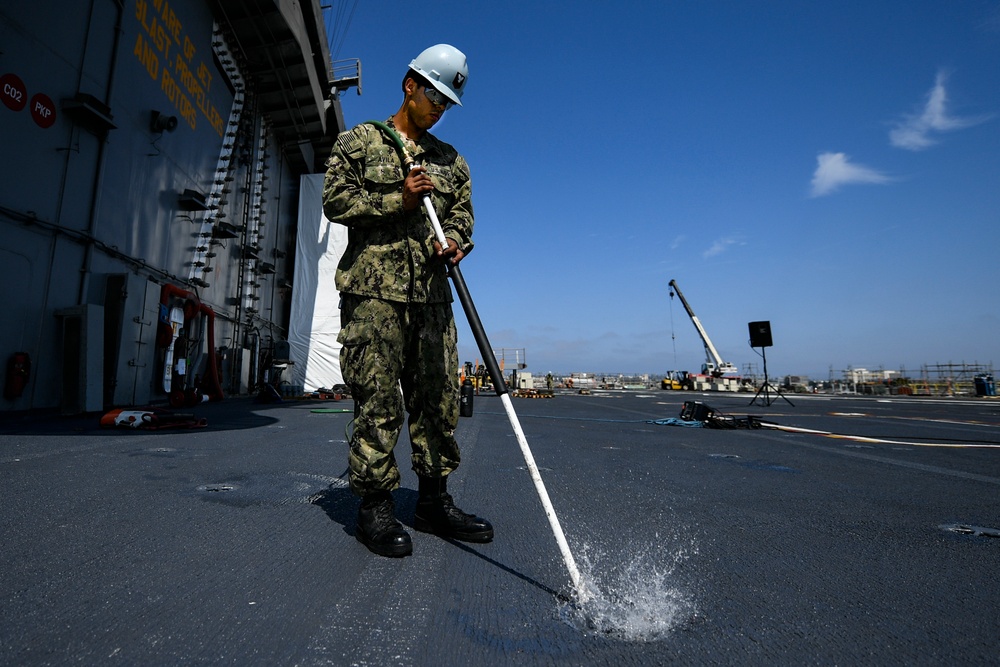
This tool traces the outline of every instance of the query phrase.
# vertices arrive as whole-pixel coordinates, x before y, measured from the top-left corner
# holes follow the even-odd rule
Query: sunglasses
[[[431,103],[437,106],[444,106],[446,110],[450,108],[454,105],[445,95],[436,89],[430,86],[424,86],[423,88],[425,96]]]

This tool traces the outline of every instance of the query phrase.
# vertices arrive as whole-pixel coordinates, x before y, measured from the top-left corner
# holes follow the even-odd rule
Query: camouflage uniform
[[[454,435],[459,413],[457,337],[445,264],[434,255],[434,233],[422,207],[406,212],[402,204],[404,172],[395,144],[373,125],[360,125],[338,137],[328,163],[323,200],[327,218],[348,227],[348,245],[336,273],[336,286],[342,295],[341,368],[355,402],[355,421],[349,456],[351,488],[359,495],[398,488],[400,477],[393,451],[403,425],[403,408],[408,412],[413,468],[420,476],[443,477],[459,466],[460,454]],[[425,167],[435,187],[431,197],[445,234],[467,253],[472,250],[473,219],[470,174],[465,160],[450,146],[426,132],[416,144],[404,139],[412,156]]]

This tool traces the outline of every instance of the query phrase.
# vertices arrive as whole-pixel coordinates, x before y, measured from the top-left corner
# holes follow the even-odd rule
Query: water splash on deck
[[[587,599],[564,603],[559,610],[562,620],[585,633],[635,642],[657,641],[664,639],[674,630],[689,620],[695,613],[694,596],[679,572],[679,567],[698,551],[693,543],[668,551],[651,548],[626,550],[617,555],[600,552],[589,546],[582,548],[578,559]]]

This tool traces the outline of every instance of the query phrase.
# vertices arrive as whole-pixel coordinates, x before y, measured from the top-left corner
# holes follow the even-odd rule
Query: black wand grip
[[[496,393],[499,397],[509,391],[498,365],[485,331],[459,267],[455,265],[449,265],[449,274],[460,302],[462,306],[476,342],[488,371]]]

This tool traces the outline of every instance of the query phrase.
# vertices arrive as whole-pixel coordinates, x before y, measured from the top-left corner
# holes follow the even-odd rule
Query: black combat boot
[[[356,538],[373,553],[388,557],[403,557],[412,554],[412,545],[411,538],[394,516],[394,500],[388,491],[379,491],[365,496],[362,500],[357,519]]]
[[[465,513],[455,506],[453,499],[447,492],[446,477],[434,478],[419,476],[419,496],[416,507],[414,527],[418,530],[469,542],[489,542],[493,539],[494,533],[492,525],[485,519]]]

